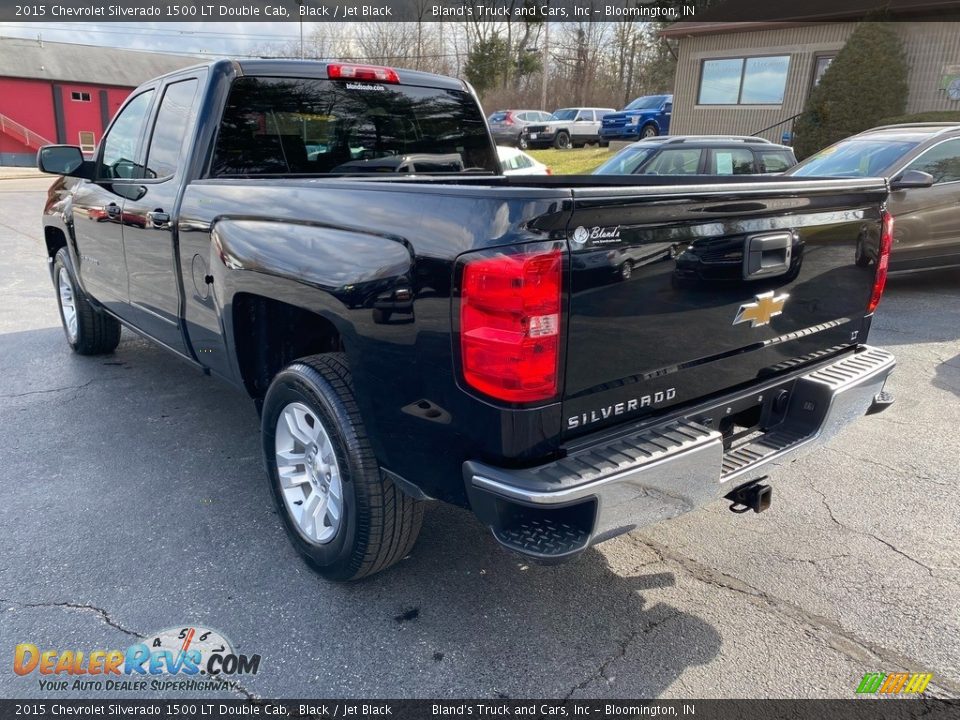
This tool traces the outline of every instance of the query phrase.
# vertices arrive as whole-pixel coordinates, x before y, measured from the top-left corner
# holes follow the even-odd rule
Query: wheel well
[[[44,229],[44,235],[48,256],[52,259],[61,248],[67,245],[64,233],[58,228],[47,225]]]
[[[343,350],[340,334],[332,323],[321,315],[275,299],[240,292],[233,300],[233,314],[234,336],[239,366],[245,387],[253,397],[262,398],[274,376],[284,367],[298,358],[326,352],[337,352]]]

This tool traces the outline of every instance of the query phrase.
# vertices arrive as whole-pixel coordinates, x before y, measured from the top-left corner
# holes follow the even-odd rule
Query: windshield
[[[571,120],[575,118],[578,112],[578,108],[566,108],[564,109],[559,109],[553,113],[553,118],[557,120]]]
[[[651,155],[656,149],[648,147],[627,147],[594,170],[592,174],[605,175],[624,175],[634,173]]]
[[[665,96],[647,96],[636,99],[626,106],[625,110],[652,109],[659,108],[663,103],[665,99]]]
[[[855,139],[842,142],[822,150],[789,172],[789,175],[817,177],[869,177],[882,175],[886,169],[916,146],[918,142],[869,139]]]
[[[426,87],[300,78],[239,77],[234,83],[221,121],[212,170],[213,175],[330,174],[385,172],[443,173],[473,171],[497,172],[498,164],[487,134],[486,122],[476,103],[467,92]]]

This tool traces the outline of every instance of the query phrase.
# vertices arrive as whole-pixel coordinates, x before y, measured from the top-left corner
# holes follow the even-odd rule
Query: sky
[[[273,48],[281,48],[299,40],[300,27],[298,22],[150,22],[72,23],[65,22],[34,23],[0,22],[0,36],[41,39],[53,42],[66,42],[145,50],[174,52],[180,54],[204,54],[237,56],[254,53],[263,54]],[[304,33],[307,38],[316,24],[304,23]]]

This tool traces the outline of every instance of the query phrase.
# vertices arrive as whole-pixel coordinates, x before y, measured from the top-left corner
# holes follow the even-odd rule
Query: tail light
[[[399,78],[395,70],[388,67],[365,65],[343,64],[329,64],[327,67],[328,79],[372,81],[387,83],[399,83]]]
[[[894,225],[894,218],[889,212],[883,211],[881,219],[881,230],[879,246],[879,251],[876,262],[875,277],[871,297],[867,309],[868,314],[874,312],[880,301],[886,284],[890,254],[893,241]]]
[[[512,114],[511,112],[507,112],[503,120],[503,124],[508,125],[512,125],[514,124]]]
[[[460,312],[460,343],[463,377],[468,386],[490,397],[509,402],[531,402],[549,400],[557,395],[560,351],[561,280],[562,254],[558,249],[542,252],[479,258],[466,262],[463,273]]]
[[[548,166],[546,169],[546,173],[547,175],[551,175],[553,174],[552,169]]]

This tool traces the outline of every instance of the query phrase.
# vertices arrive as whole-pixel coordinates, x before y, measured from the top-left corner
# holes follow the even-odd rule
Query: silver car
[[[960,123],[914,123],[878,127],[843,140],[815,154],[790,170],[787,174],[802,177],[829,177],[852,178],[877,176],[887,178],[892,189],[886,206],[894,219],[893,243],[889,260],[889,271],[897,272],[960,266]],[[866,224],[858,241],[855,262],[866,268],[879,257],[880,236],[876,229]]]
[[[532,123],[543,123],[554,119],[551,113],[538,110],[502,110],[493,113],[488,118],[489,127],[496,144],[512,145],[524,149],[528,147],[522,132],[525,127]]]

